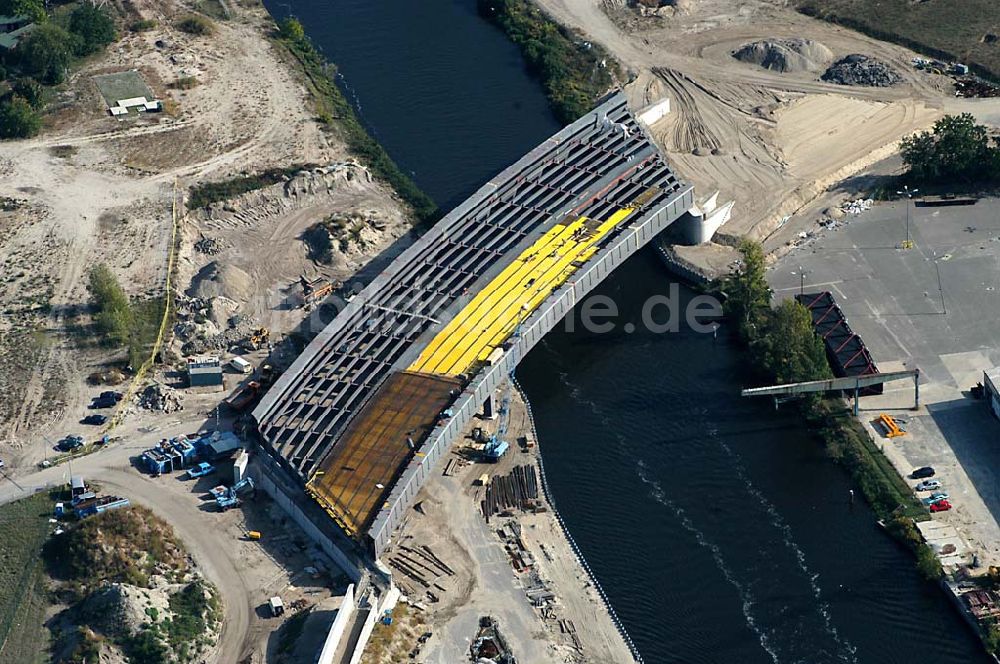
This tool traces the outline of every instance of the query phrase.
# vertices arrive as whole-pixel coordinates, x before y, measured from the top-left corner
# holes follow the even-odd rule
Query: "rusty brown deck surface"
[[[402,372],[391,375],[352,421],[333,449],[321,462],[318,470],[308,484],[309,493],[352,535],[362,532],[379,510],[386,494],[413,454],[407,442],[408,436],[417,445],[433,426],[438,416],[452,400],[452,391],[460,388],[459,380],[450,377],[409,372]]]

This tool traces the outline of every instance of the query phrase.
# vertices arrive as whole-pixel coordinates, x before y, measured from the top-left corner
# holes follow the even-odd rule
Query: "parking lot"
[[[769,276],[777,300],[803,292],[831,291],[855,332],[862,336],[882,372],[916,368],[921,371],[921,409],[913,412],[913,382],[905,381],[887,385],[883,396],[863,398],[860,417],[870,429],[881,411],[903,418],[908,435],[890,441],[873,429],[889,457],[904,475],[923,464],[934,466],[955,509],[934,517],[954,524],[979,554],[980,563],[1000,564],[1000,489],[994,469],[1000,468],[1000,423],[988,412],[985,402],[972,399],[968,390],[982,380],[983,371],[1000,364],[1000,329],[997,318],[1000,302],[1000,199],[983,199],[971,206],[910,208],[909,234],[915,246],[902,249],[907,232],[904,202],[881,203],[861,215],[848,217],[843,223],[782,257]]]

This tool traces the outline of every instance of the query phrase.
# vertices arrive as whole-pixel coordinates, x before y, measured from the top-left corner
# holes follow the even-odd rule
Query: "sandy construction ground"
[[[303,274],[318,272],[299,237],[307,227],[335,212],[351,212],[379,219],[378,230],[349,252],[353,259],[326,271],[339,279],[406,232],[405,211],[389,191],[360,172],[358,179],[318,192],[299,192],[292,206],[283,192],[242,205],[239,220],[221,210],[209,219],[203,215],[185,216],[183,196],[190,184],[297,164],[343,164],[350,160],[342,144],[328,135],[312,115],[307,92],[289,56],[267,37],[274,24],[262,6],[252,3],[228,6],[229,18],[215,20],[215,35],[197,38],[175,29],[174,22],[192,9],[180,3],[135,2],[135,16],[156,20],[158,26],[149,32],[127,33],[99,60],[74,73],[46,111],[46,128],[39,138],[0,144],[0,258],[4,285],[0,292],[0,387],[6,395],[0,406],[0,454],[10,465],[29,464],[42,458],[43,435],[52,440],[77,431],[88,400],[103,388],[87,386],[85,376],[121,358],[96,345],[88,330],[86,278],[92,265],[108,263],[132,296],[162,294],[174,203],[182,220],[178,292],[185,292],[193,275],[208,262],[190,246],[203,237],[218,237],[227,249],[217,259],[231,261],[252,275],[252,287],[236,305],[267,324],[270,292]],[[92,76],[136,69],[157,97],[164,100],[165,112],[119,120],[111,118]],[[176,80],[193,76],[199,83],[191,89],[177,89]],[[305,313],[291,311],[284,326],[292,328]]]
[[[956,100],[948,77],[919,72],[911,67],[912,51],[799,15],[783,3],[764,0],[693,0],[681,4],[682,10],[664,9],[660,16],[642,17],[623,0],[535,0],[557,20],[605,46],[634,76],[626,89],[636,109],[667,95],[671,100],[671,113],[651,128],[677,170],[704,195],[721,189],[723,200],[736,199],[732,220],[722,227],[716,241],[731,246],[741,236],[770,240],[769,246],[782,247],[819,220],[819,210],[843,201],[856,192],[841,184],[896,151],[900,138],[929,126],[945,113],[972,111],[984,122],[995,122],[1000,102],[993,100]],[[761,39],[809,39],[825,46],[832,57],[810,70],[777,72],[737,60],[730,54],[745,44]],[[892,87],[843,86],[819,80],[821,73],[832,61],[853,53],[873,56],[891,66],[903,80]],[[708,247],[681,249],[682,256],[720,272],[735,255],[732,250]]]
[[[411,624],[393,634],[393,640],[376,653],[366,649],[367,664],[383,664],[400,660],[418,646],[417,635],[430,632],[431,636],[416,652],[415,661],[425,664],[450,664],[467,660],[480,616],[493,615],[517,660],[534,664],[572,662],[623,664],[634,660],[591,579],[584,570],[552,512],[524,513],[515,510],[513,517],[493,516],[487,524],[479,508],[485,489],[475,482],[484,472],[491,476],[507,475],[516,465],[537,465],[538,447],[524,451],[516,445],[496,464],[477,463],[461,443],[452,450],[457,466],[450,475],[440,475],[426,484],[417,497],[419,509],[412,509],[383,560],[393,568],[395,580],[413,606],[420,607],[407,615]],[[427,577],[431,587],[423,587],[416,579],[394,565],[398,561],[414,569],[415,549],[426,546],[455,573]],[[513,442],[524,436],[534,438],[523,400],[514,392],[507,438]],[[520,525],[527,565],[521,569],[497,531],[510,529],[512,524]],[[534,586],[536,577],[556,598],[540,607],[533,607],[524,592]],[[489,432],[497,423],[478,420],[475,425]],[[416,566],[426,576],[430,568]]]

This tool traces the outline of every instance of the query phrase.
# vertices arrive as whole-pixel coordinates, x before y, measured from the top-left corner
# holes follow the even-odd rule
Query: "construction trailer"
[[[219,386],[223,385],[223,369],[220,361],[218,357],[204,357],[200,358],[188,358],[187,369],[189,380],[190,387],[211,386]]]
[[[94,497],[77,503],[74,507],[74,511],[77,517],[81,519],[108,511],[130,506],[129,499],[116,496],[104,496],[102,497]]]
[[[179,437],[169,440],[165,439],[152,448],[146,450],[140,456],[140,461],[149,472],[155,475],[163,474],[187,468],[193,462],[197,455],[197,450],[187,437]]]

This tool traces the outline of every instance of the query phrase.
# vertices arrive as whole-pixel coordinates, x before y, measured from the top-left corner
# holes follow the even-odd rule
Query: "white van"
[[[237,356],[230,361],[230,366],[238,372],[240,373],[247,374],[252,373],[253,369],[253,365],[241,357]]]

